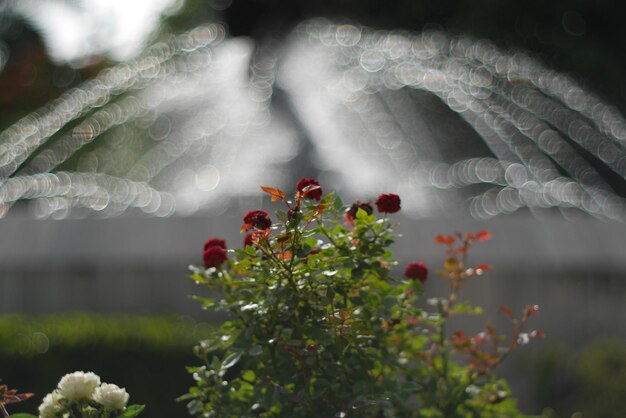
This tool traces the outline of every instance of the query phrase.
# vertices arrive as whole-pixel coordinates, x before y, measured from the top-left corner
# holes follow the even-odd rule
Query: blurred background
[[[401,265],[414,259],[426,261],[433,271],[444,258],[433,242],[435,234],[488,229],[495,238],[475,249],[471,259],[492,264],[495,269],[466,291],[466,298],[485,307],[485,318],[473,318],[458,325],[478,331],[488,318],[507,331],[495,311],[504,303],[519,311],[525,304],[540,304],[541,314],[534,323],[548,335],[545,340],[519,350],[499,373],[510,382],[524,412],[550,411],[556,417],[626,417],[626,292],[626,205],[626,94],[625,17],[612,2],[583,0],[554,2],[395,0],[388,1],[172,0],[7,0],[0,2],[0,356],[0,378],[11,387],[37,394],[20,409],[32,412],[65,372],[92,369],[106,381],[127,387],[133,402],[148,403],[147,416],[186,416],[184,405],[174,402],[192,383],[183,366],[197,364],[191,348],[220,319],[200,310],[187,296],[203,291],[185,278],[189,264],[201,264],[201,246],[209,236],[223,236],[231,247],[242,245],[238,229],[246,210],[275,208],[260,192],[259,185],[273,185],[291,193],[299,177],[317,177],[326,191],[338,191],[346,200],[373,200],[379,193],[392,192],[402,196],[401,229],[395,249]],[[440,294],[446,288],[432,276],[427,293]]]

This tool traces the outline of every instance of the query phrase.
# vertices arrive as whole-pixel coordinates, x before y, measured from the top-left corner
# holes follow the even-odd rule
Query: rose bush
[[[479,314],[481,309],[457,300],[464,285],[491,268],[485,264],[468,264],[469,247],[492,237],[488,232],[436,236],[435,243],[445,246],[446,257],[439,272],[449,284],[448,296],[428,299],[433,310],[418,308],[429,271],[423,262],[412,262],[404,268],[404,279],[393,275],[396,262],[388,247],[396,240],[388,214],[401,210],[400,196],[382,193],[374,202],[380,215],[376,216],[370,203],[357,202],[347,206],[333,193],[322,196],[321,184],[312,178],[298,181],[293,201],[282,191],[271,187],[261,187],[275,201],[281,201],[285,208],[276,212],[274,224],[266,211],[254,210],[245,214],[241,231],[246,233],[243,248],[227,250],[230,256],[219,263],[205,263],[205,269],[192,267],[192,279],[217,293],[217,297],[196,296],[205,308],[229,313],[229,319],[208,339],[201,341],[194,351],[204,364],[188,368],[196,384],[180,400],[186,401],[190,414],[199,417],[493,417],[521,417],[505,383],[492,372],[516,347],[541,336],[539,331],[526,332],[527,320],[538,312],[536,306],[527,306],[518,320],[509,307],[500,308],[513,324],[512,336],[507,340],[490,324],[478,335],[466,335],[463,330],[447,331],[449,317],[460,314]]]

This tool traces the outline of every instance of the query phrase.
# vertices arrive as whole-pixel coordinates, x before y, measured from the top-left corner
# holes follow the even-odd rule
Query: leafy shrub
[[[221,294],[218,298],[197,297],[205,308],[229,312],[232,318],[209,338],[201,341],[195,350],[205,365],[189,368],[197,385],[179,399],[187,401],[190,414],[200,417],[452,417],[521,417],[504,381],[497,379],[492,372],[516,347],[542,335],[537,331],[524,331],[528,318],[537,313],[537,306],[527,306],[518,320],[507,306],[500,309],[513,325],[513,336],[508,340],[489,325],[479,335],[469,336],[460,330],[451,333],[445,328],[451,315],[480,313],[480,309],[458,299],[460,291],[466,283],[490,268],[486,264],[469,265],[467,252],[472,245],[490,238],[488,231],[436,237],[436,242],[446,248],[446,258],[439,273],[450,284],[448,297],[428,299],[433,311],[422,310],[415,305],[428,278],[428,267],[415,261],[405,267],[403,279],[393,276],[395,262],[389,248],[396,238],[388,215],[400,211],[400,197],[384,193],[374,202],[381,216],[376,216],[370,203],[357,202],[347,208],[334,193],[322,197],[322,188],[314,178],[299,181],[293,202],[286,199],[285,193],[275,188],[261,187],[275,201],[284,202],[285,210],[276,211],[276,224],[265,210],[247,212],[241,230],[245,233],[244,248],[227,250],[225,242],[218,238],[208,239],[204,249],[204,268],[192,268],[192,279]]]

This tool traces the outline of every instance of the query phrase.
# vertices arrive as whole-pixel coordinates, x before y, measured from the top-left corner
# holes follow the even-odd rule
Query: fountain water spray
[[[528,208],[532,210],[576,210],[604,219],[626,221],[625,201],[616,189],[626,177],[626,122],[617,110],[585,91],[567,76],[548,69],[524,53],[507,53],[487,42],[435,32],[376,31],[354,25],[335,25],[321,19],[302,23],[282,45],[256,49],[251,41],[227,37],[221,25],[207,25],[149,47],[139,59],[112,67],[21,120],[0,134],[0,205],[3,216],[17,202],[30,200],[37,215],[60,217],[82,213],[81,208],[107,217],[138,209],[152,216],[186,215],[221,211],[241,196],[255,195],[258,182],[280,185],[291,183],[291,162],[308,139],[316,154],[310,156],[321,171],[321,177],[359,198],[373,190],[394,191],[403,196],[403,211],[415,217],[435,216],[442,211],[468,210],[479,219]],[[292,110],[288,116],[271,104],[277,88],[284,93]]]

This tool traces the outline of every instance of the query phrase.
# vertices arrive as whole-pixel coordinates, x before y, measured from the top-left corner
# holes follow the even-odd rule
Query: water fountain
[[[306,146],[323,180],[357,197],[382,189],[402,194],[406,213],[418,219],[458,208],[481,220],[527,208],[534,212],[546,210],[579,211],[604,219],[626,221],[623,196],[619,192],[626,175],[626,120],[614,109],[580,87],[571,78],[546,68],[526,54],[504,52],[489,43],[435,31],[418,34],[399,31],[376,31],[354,25],[337,25],[320,19],[300,24],[280,47],[256,48],[250,41],[228,37],[221,25],[207,25],[149,47],[138,59],[111,67],[0,133],[0,213],[5,216],[16,202],[27,202],[37,216],[59,218],[89,214],[110,217],[137,210],[152,216],[186,215],[222,212],[240,197],[255,195],[258,182],[288,187],[298,169],[291,162]],[[287,99],[289,113],[275,107],[278,92]]]
[[[476,286],[475,299],[492,314],[494,299],[515,306],[529,300],[545,307],[541,325],[553,341],[565,341],[576,348],[599,334],[623,335],[624,304],[618,296],[623,292],[626,155],[626,121],[615,108],[599,100],[569,77],[548,69],[527,54],[504,52],[488,42],[437,32],[379,31],[317,19],[300,24],[283,42],[257,46],[247,39],[229,38],[222,25],[208,24],[148,47],[140,57],[110,68],[0,132],[0,209],[2,240],[0,244],[0,305],[3,312],[43,313],[72,310],[199,313],[185,296],[194,292],[181,281],[186,263],[200,263],[200,247],[208,235],[224,236],[232,247],[242,240],[237,233],[241,217],[240,201],[262,205],[258,184],[274,185],[289,190],[300,175],[316,175],[327,189],[339,189],[344,196],[364,200],[386,191],[401,194],[404,214],[415,219],[403,223],[404,238],[397,254],[402,261],[417,257],[435,265],[440,262],[440,250],[427,242],[435,234],[458,228],[490,228],[498,243],[476,252],[475,258],[496,264],[492,280]],[[73,222],[73,217],[116,218]],[[56,220],[32,222],[32,216]],[[533,222],[547,214],[551,222]],[[578,222],[562,221],[576,214]]]

